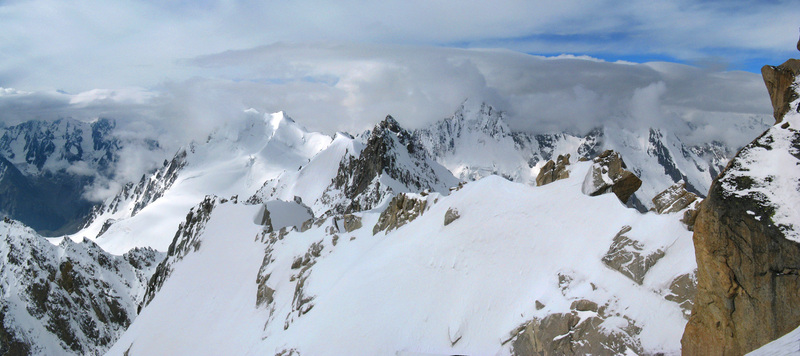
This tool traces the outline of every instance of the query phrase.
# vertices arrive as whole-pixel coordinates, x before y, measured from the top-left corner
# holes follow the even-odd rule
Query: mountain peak
[[[275,113],[269,114],[269,118],[268,120],[270,124],[273,129],[273,131],[277,131],[281,126],[288,124],[296,124],[294,120],[289,117],[284,111],[280,111]]]
[[[395,119],[391,115],[387,115],[384,120],[379,123],[375,126],[375,130],[372,132],[380,134],[384,130],[389,130],[390,132],[399,133],[405,131]]]

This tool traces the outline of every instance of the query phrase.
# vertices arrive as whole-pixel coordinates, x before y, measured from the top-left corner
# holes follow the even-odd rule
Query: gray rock
[[[632,280],[641,285],[648,270],[660,259],[665,255],[664,251],[658,250],[648,255],[643,255],[642,252],[644,247],[641,243],[623,235],[631,231],[631,226],[624,226],[613,239],[612,244],[602,260],[608,267],[618,271]]]
[[[692,310],[697,290],[696,278],[694,274],[682,274],[674,279],[669,286],[669,294],[665,295],[665,299],[679,304],[684,313],[684,317],[688,320]]]
[[[457,209],[453,207],[450,207],[446,212],[444,218],[444,226],[448,225],[459,218],[461,218]]]
[[[352,214],[344,214],[340,220],[337,220],[337,225],[339,225],[343,228],[345,232],[351,232],[358,229],[362,227],[362,218]]]
[[[697,200],[697,196],[694,194],[686,190],[684,181],[674,184],[658,194],[652,199],[656,212],[660,214],[665,214],[677,212],[687,208],[694,202]]]
[[[597,304],[587,300],[581,300],[573,303],[570,313],[561,313],[551,314],[541,319],[536,318],[512,331],[512,350],[514,355],[586,355],[590,354],[599,355],[612,355],[625,354],[629,351],[638,354],[642,354],[641,345],[637,338],[641,330],[631,321],[623,316],[628,321],[628,325],[621,330],[609,331],[599,328],[608,315],[601,313],[581,319],[578,315],[578,307],[586,309],[597,309]]]
[[[612,192],[624,203],[627,203],[630,197],[638,190],[642,183],[640,179],[630,171],[625,170],[626,166],[619,153],[611,150],[606,150],[594,159],[592,167],[585,177],[582,190],[584,194],[595,196]]]

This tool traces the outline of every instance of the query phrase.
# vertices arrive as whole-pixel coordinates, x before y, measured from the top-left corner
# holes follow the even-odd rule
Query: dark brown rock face
[[[739,152],[712,184],[707,198],[700,204],[694,226],[694,243],[697,262],[697,294],[691,316],[682,339],[682,352],[686,355],[740,355],[753,350],[800,326],[800,246],[796,224],[799,212],[787,208],[781,200],[795,201],[800,184],[800,177],[790,172],[800,164],[800,133],[797,129],[797,114],[788,113],[777,121],[787,121],[774,126]],[[788,93],[774,92],[774,87],[769,89],[772,100],[791,97]],[[780,164],[768,164],[776,157],[781,157]],[[764,74],[768,87],[771,79]],[[783,90],[793,91],[791,86]],[[776,114],[781,107],[775,106]]]
[[[776,123],[780,123],[786,113],[790,110],[789,106],[798,96],[794,90],[789,90],[795,79],[800,72],[800,60],[794,59],[790,59],[779,66],[775,66],[765,65],[761,70],[764,81],[769,93],[774,110],[774,115]]]
[[[776,226],[759,221],[746,211],[763,211],[762,207],[751,199],[722,195],[719,182],[715,182],[708,197],[701,205],[695,225],[694,243],[698,267],[698,293],[693,311],[682,340],[683,354],[688,355],[740,355],[755,349],[796,328],[800,321],[800,244],[787,240]]]

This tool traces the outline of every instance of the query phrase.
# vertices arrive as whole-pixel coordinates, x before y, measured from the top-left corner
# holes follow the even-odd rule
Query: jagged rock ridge
[[[380,203],[388,194],[396,194],[408,191],[416,192],[429,191],[445,192],[452,186],[457,185],[457,180],[443,167],[429,158],[415,137],[408,131],[402,128],[393,117],[388,116],[371,131],[364,147],[356,156],[346,156],[340,164],[337,174],[326,194],[329,201],[344,200],[334,206],[334,210],[345,212],[368,210]],[[332,197],[341,193],[341,198]]]

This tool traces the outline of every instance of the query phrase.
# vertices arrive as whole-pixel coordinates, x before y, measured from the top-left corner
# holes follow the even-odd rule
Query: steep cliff
[[[775,87],[774,77],[765,74],[771,70],[765,68],[764,78],[777,113],[782,112],[775,125],[740,151],[712,184],[708,196],[700,206],[694,228],[694,242],[698,268],[698,292],[693,311],[682,340],[683,353],[687,355],[739,355],[755,349],[800,326],[800,218],[800,115],[797,111],[799,102],[797,93],[798,81],[796,75],[787,86]],[[785,110],[778,106],[784,98],[794,98],[786,106]]]

